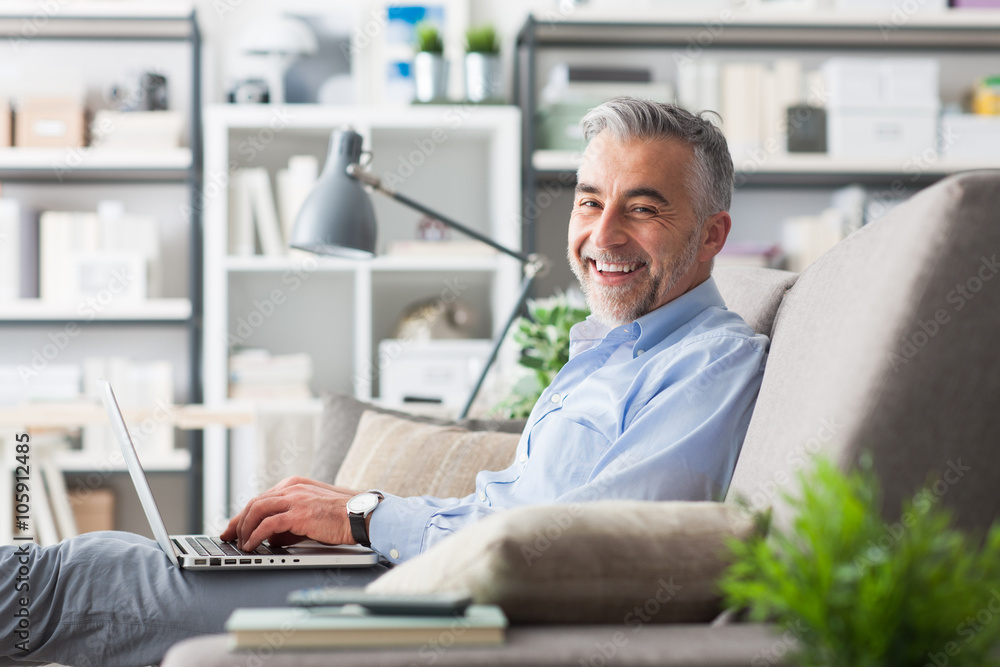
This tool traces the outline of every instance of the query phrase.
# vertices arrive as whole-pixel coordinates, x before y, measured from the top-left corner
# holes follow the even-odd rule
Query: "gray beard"
[[[638,286],[603,286],[595,284],[590,278],[588,260],[578,261],[573,257],[569,256],[569,264],[580,285],[591,313],[596,319],[607,326],[620,326],[633,322],[653,309],[659,297],[672,291],[680,279],[693,266],[697,254],[699,233],[696,229],[689,238],[681,253],[670,256],[664,270],[656,275],[650,274],[646,282]],[[647,271],[650,265],[646,262]]]

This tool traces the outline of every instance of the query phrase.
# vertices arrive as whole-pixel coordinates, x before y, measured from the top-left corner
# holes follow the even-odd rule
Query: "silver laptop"
[[[253,552],[242,551],[233,543],[224,542],[217,537],[202,535],[168,535],[111,386],[106,380],[99,380],[102,389],[101,396],[116,438],[120,446],[134,485],[152,530],[159,545],[176,566],[188,569],[211,570],[315,568],[346,567],[369,567],[378,563],[378,554],[370,549],[353,545],[332,546],[310,541],[282,548],[263,545]]]

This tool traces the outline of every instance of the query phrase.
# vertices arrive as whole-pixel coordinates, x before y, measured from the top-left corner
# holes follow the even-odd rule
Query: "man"
[[[591,111],[582,122],[589,144],[579,172],[569,229],[568,258],[593,312],[589,319],[573,328],[570,360],[534,406],[510,469],[479,473],[475,493],[465,498],[372,496],[300,478],[289,479],[249,502],[222,534],[253,550],[265,539],[283,544],[306,537],[329,543],[368,543],[391,563],[403,562],[454,532],[493,513],[519,505],[614,498],[709,500],[724,496],[759,388],[768,342],[726,309],[710,275],[712,261],[729,236],[733,167],[724,138],[712,124],[674,106],[621,97]],[[197,633],[218,632],[233,607],[281,604],[288,589],[329,583],[332,575],[343,585],[362,585],[385,570],[227,573],[182,571],[172,567],[154,542],[120,532],[77,538],[48,549],[32,549],[29,559],[33,583],[31,655],[20,657],[71,664],[140,665],[158,660],[172,643]],[[0,571],[12,581],[0,582],[0,608],[16,611],[13,576],[17,557],[10,548],[0,553]],[[351,522],[349,502],[359,495],[370,502]],[[7,637],[16,622],[10,612],[0,612],[0,627]],[[6,655],[17,655],[8,641]]]

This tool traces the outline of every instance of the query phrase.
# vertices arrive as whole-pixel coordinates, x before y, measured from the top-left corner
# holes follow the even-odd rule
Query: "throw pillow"
[[[495,514],[440,541],[422,554],[389,571],[366,588],[371,592],[400,594],[457,591],[470,593],[477,603],[499,604],[513,623],[612,623],[639,630],[647,622],[708,622],[721,611],[721,598],[715,582],[731,561],[726,541],[731,538],[746,539],[757,532],[757,521],[739,506],[708,502],[601,501],[589,503],[523,507]]]
[[[344,459],[334,483],[339,486],[355,489],[375,488],[401,496],[431,495],[444,498],[465,496],[475,491],[475,475],[482,470],[502,470],[512,463],[520,435],[487,431],[472,431],[458,427],[423,423],[373,411],[365,411],[361,417],[354,440]]]
[[[410,415],[406,413],[391,410],[358,400],[347,394],[331,393],[323,396],[323,409],[320,425],[320,433],[309,476],[313,479],[333,484],[338,471],[354,439],[361,416],[367,410],[388,414],[420,423],[432,423],[442,425],[448,425],[454,422]],[[506,420],[502,421],[471,419],[466,419],[456,424],[473,431],[496,431],[520,434],[524,427],[524,420]]]

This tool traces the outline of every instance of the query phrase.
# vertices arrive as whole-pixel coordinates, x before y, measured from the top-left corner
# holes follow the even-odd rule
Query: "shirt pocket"
[[[561,411],[549,415],[532,430],[529,445],[530,456],[519,482],[520,491],[525,497],[525,502],[551,502],[567,492],[588,482],[597,464],[611,444],[605,434]]]

